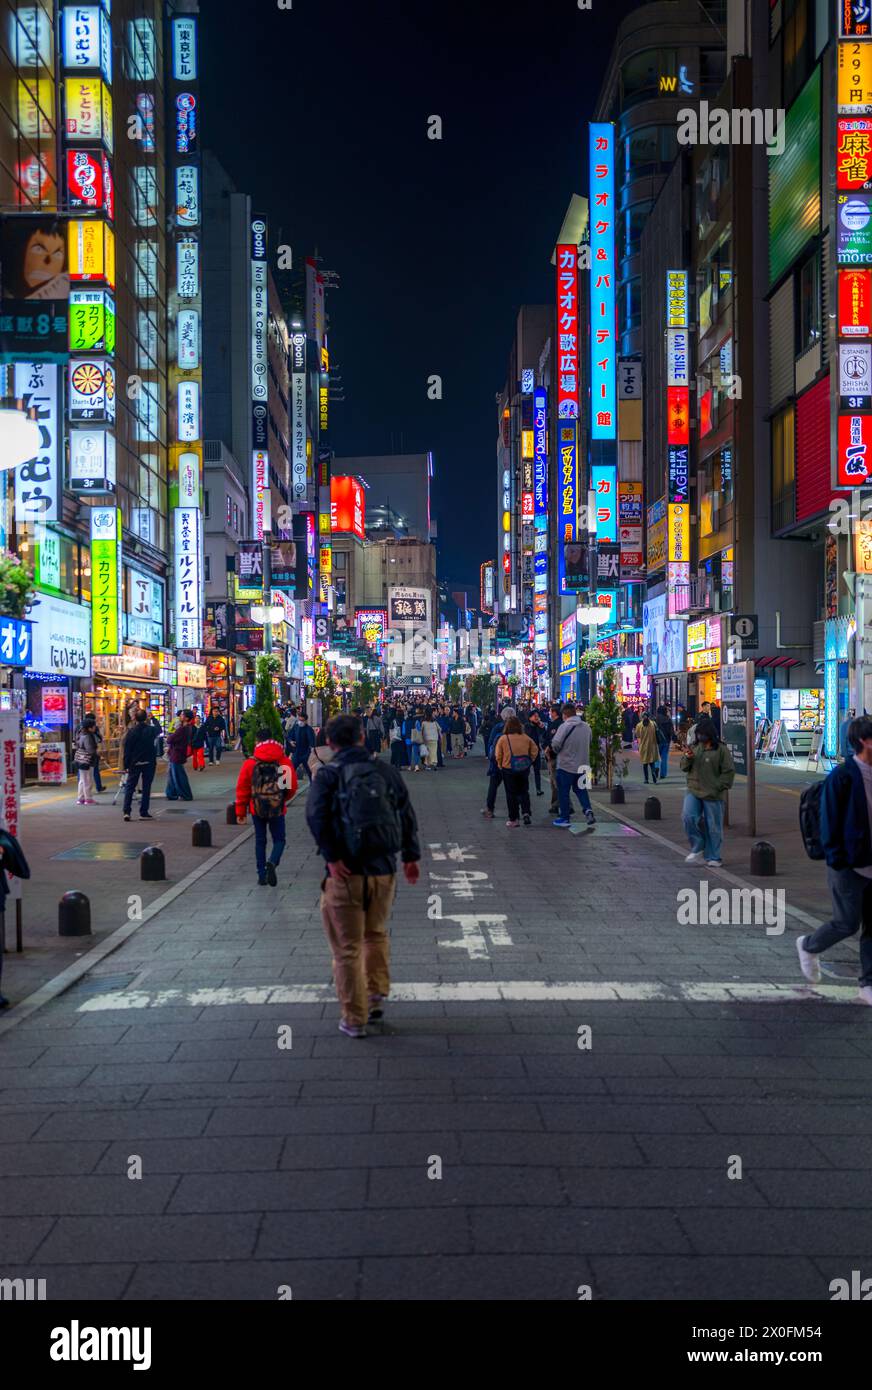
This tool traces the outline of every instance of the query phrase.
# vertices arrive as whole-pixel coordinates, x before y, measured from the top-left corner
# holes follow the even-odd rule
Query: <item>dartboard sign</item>
[[[74,421],[113,422],[115,418],[115,373],[111,362],[104,358],[73,358],[69,364],[69,418]]]

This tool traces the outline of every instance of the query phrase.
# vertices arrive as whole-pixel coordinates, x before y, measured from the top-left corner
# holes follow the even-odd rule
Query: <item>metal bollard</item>
[[[760,840],[753,845],[750,856],[750,873],[755,876],[776,876],[776,853],[773,844]]]
[[[212,847],[211,827],[209,821],[201,819],[194,822],[192,829],[192,847]]]
[[[623,787],[620,785],[616,785],[611,789],[610,798],[611,804],[625,804],[625,793]]]
[[[162,849],[156,846],[151,846],[142,851],[140,856],[141,874],[141,881],[162,881],[166,880],[165,865],[165,858]]]
[[[64,894],[59,903],[58,926],[58,935],[64,937],[79,937],[91,934],[91,924],[90,903],[88,897],[80,891],[69,891]]]
[[[226,824],[231,825],[237,825],[237,819],[236,806],[235,802],[228,805],[226,809]]]
[[[661,804],[659,800],[655,795],[647,798],[644,804],[644,820],[661,820]]]

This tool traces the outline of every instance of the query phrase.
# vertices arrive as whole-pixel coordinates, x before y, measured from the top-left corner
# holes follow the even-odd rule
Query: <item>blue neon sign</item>
[[[534,394],[534,508],[536,517],[547,513],[547,392],[544,387],[538,387]]]

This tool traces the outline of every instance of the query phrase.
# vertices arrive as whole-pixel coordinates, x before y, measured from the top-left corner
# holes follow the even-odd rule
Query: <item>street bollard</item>
[[[625,793],[623,787],[618,785],[611,788],[610,799],[611,804],[625,804]]]
[[[235,802],[228,805],[226,809],[226,823],[229,825],[233,825],[237,824],[237,816],[236,805]]]
[[[192,847],[212,847],[211,827],[209,821],[201,819],[194,822],[192,829]]]
[[[644,820],[661,820],[661,804],[659,800],[655,795],[647,798],[644,804]]]
[[[141,874],[141,881],[162,881],[166,880],[165,867],[165,860],[163,851],[158,846],[151,846],[142,851],[140,856]]]
[[[90,903],[88,897],[80,891],[69,891],[64,894],[59,902],[58,935],[64,937],[79,937],[91,934],[91,926]]]
[[[750,873],[754,876],[774,876],[776,872],[776,853],[773,845],[762,840],[755,843],[751,850],[750,861]]]

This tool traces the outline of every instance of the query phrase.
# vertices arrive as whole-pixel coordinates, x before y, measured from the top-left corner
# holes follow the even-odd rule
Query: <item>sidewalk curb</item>
[[[18,1003],[4,1016],[0,1017],[0,1036],[10,1031],[83,978],[92,968],[118,949],[144,925],[151,920],[209,871],[253,836],[253,827],[249,827],[237,837],[159,897],[146,908],[139,919],[127,922],[112,932],[80,958]]]
[[[648,837],[678,854],[685,856],[685,849],[652,830],[615,810],[611,804],[605,805],[597,802],[597,808],[612,816],[636,831]],[[746,879],[723,868],[710,868],[706,865],[696,865],[698,869],[706,868],[708,872],[740,887],[753,890],[761,885],[751,883]],[[785,911],[809,929],[813,930],[822,925],[821,920],[785,902]]]

